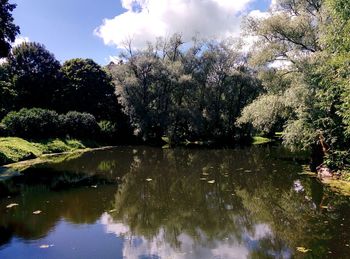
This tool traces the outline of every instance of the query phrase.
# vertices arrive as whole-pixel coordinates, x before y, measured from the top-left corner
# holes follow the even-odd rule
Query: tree
[[[111,76],[102,68],[91,59],[73,59],[65,62],[63,65],[61,71],[64,77],[64,83],[60,91],[60,109],[64,111],[69,111],[73,110],[81,112],[87,112],[93,114],[98,120],[105,119],[116,119],[116,117],[120,116],[120,107],[117,101],[117,98]]]
[[[9,53],[11,49],[11,43],[15,41],[16,35],[20,34],[20,30],[18,26],[17,26],[13,23],[14,19],[12,16],[11,12],[16,8],[16,4],[10,4],[8,0],[0,0],[0,57],[6,57]]]
[[[0,120],[9,112],[14,108],[14,102],[16,95],[10,80],[9,81],[8,66],[5,64],[1,65],[0,66]]]
[[[168,40],[160,39],[154,44],[150,44],[146,50],[133,50],[128,43],[128,50],[123,57],[124,61],[117,65],[111,67],[120,101],[123,105],[137,134],[145,140],[159,141],[161,137],[166,136],[174,143],[189,141],[207,141],[212,140],[218,142],[231,143],[237,139],[238,132],[235,122],[243,107],[254,99],[261,89],[258,80],[254,79],[252,72],[248,69],[239,52],[234,49],[231,41],[224,42],[210,41],[200,42],[194,41],[189,49],[184,50],[181,35],[176,34]]]
[[[247,29],[250,34],[259,38],[251,55],[251,62],[257,69],[265,87],[265,94],[244,109],[240,122],[253,124],[258,130],[263,130],[265,125],[282,125],[284,142],[288,147],[311,149],[315,155],[316,166],[324,161],[330,164],[345,164],[333,162],[340,149],[343,161],[344,153],[350,155],[347,151],[350,142],[349,87],[349,57],[350,43],[348,35],[350,31],[349,14],[350,4],[344,0],[329,0],[325,1],[317,0],[279,0],[270,14],[264,18],[248,18],[246,24]],[[268,99],[278,101],[273,103],[274,110],[262,108],[263,103]],[[276,65],[276,60],[284,65],[273,70],[272,65]],[[279,116],[270,116],[272,112]]]
[[[53,54],[48,51],[42,44],[32,42],[28,43],[23,43],[13,49],[11,54],[7,57],[7,67],[8,65],[10,79],[13,85],[13,89],[17,95],[15,108],[20,108],[25,107],[29,108],[33,107],[48,108],[55,108],[55,98],[61,81],[60,64],[55,58]]]

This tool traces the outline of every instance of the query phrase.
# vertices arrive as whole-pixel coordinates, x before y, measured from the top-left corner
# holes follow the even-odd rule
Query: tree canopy
[[[25,107],[29,108],[33,107],[48,108],[54,108],[55,99],[61,78],[60,68],[61,66],[52,53],[47,50],[44,45],[33,42],[26,42],[14,48],[7,59],[7,63],[4,64],[7,68],[9,72],[9,76],[14,90],[17,94],[15,104],[16,108],[20,108]]]
[[[16,8],[16,4],[10,4],[8,0],[0,0],[0,57],[6,57],[9,53],[11,49],[11,43],[15,41],[16,36],[20,33],[20,30],[18,26],[13,23],[14,19],[12,16],[11,12]]]
[[[61,69],[64,78],[64,82],[60,91],[60,108],[66,111],[74,110],[82,112],[87,112],[95,115],[99,119],[110,119],[114,116],[118,116],[118,110],[120,110],[115,93],[115,89],[111,77],[106,70],[105,70],[91,59],[73,59],[65,62]]]

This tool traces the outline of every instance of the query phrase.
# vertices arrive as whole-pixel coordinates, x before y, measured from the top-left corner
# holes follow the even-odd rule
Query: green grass
[[[326,185],[330,186],[331,189],[336,192],[346,196],[350,196],[350,182],[348,181],[333,179],[327,179],[323,181]]]
[[[267,138],[259,136],[254,136],[253,139],[253,143],[251,144],[256,145],[268,143],[272,141],[270,138]]]
[[[25,160],[31,158],[38,157],[44,154],[60,153],[65,152],[69,152],[80,149],[83,149],[87,147],[96,146],[96,143],[89,143],[87,144],[77,140],[68,140],[56,139],[48,140],[37,142],[30,142],[26,140],[20,138],[14,137],[4,137],[0,139],[0,165],[5,164],[12,163]]]

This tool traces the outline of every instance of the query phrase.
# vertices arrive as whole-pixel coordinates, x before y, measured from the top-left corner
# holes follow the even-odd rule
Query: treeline
[[[10,51],[5,62],[0,67],[0,117],[11,111],[18,111],[23,108],[40,108],[52,110],[62,114],[72,111],[92,114],[106,129],[111,125],[116,125],[118,134],[121,139],[134,135],[148,142],[157,143],[163,138],[174,144],[196,141],[212,141],[231,144],[256,134],[272,135],[278,131],[283,132],[284,144],[294,149],[309,149],[321,155],[316,164],[326,161],[332,168],[343,167],[349,163],[350,103],[349,86],[350,54],[350,3],[346,0],[278,0],[267,14],[256,16],[247,16],[242,29],[255,43],[248,53],[244,53],[236,41],[200,40],[185,42],[178,33],[167,39],[159,39],[142,50],[133,49],[132,42],[128,42],[118,64],[110,64],[105,69],[88,59],[72,59],[61,65],[45,47],[37,43],[24,43]]]
[[[232,144],[250,135],[249,127],[237,127],[235,123],[243,108],[257,97],[262,90],[260,82],[256,79],[254,71],[248,68],[244,55],[229,41],[193,41],[190,47],[184,43],[181,35],[175,34],[169,39],[159,39],[153,44],[149,44],[145,50],[133,50],[130,43],[119,64],[109,66],[117,90],[118,98],[130,120],[132,126],[137,134],[145,140],[158,140],[165,135],[171,143],[177,144],[190,141],[213,141],[219,143]]]
[[[107,70],[103,68],[90,59],[76,59],[68,60],[62,66],[43,45],[31,42],[22,44],[12,49],[5,61],[0,67],[0,90],[1,94],[0,113],[1,126],[3,135],[13,135],[31,138],[58,137],[57,124],[61,124],[59,132],[63,135],[65,127],[68,135],[72,137],[81,137],[95,139],[97,131],[96,125],[100,124],[100,133],[106,131],[115,132],[114,141],[125,141],[125,137],[131,138],[126,116],[122,112],[115,93],[115,89],[110,75]],[[77,132],[79,127],[90,130],[90,134],[82,134],[72,132],[73,124],[76,124]],[[58,114],[67,114],[65,118]]]

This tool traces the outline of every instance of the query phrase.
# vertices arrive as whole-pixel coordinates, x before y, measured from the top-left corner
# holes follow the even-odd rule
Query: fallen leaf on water
[[[19,205],[20,204],[14,203],[7,205],[6,208],[11,208]]]
[[[38,210],[36,211],[34,211],[33,214],[36,215],[40,214],[42,211]]]
[[[147,178],[147,179],[145,180],[149,182],[153,180],[151,178]]]
[[[50,247],[51,247],[55,246],[51,244],[52,245],[45,245],[47,244],[39,246],[39,248],[44,249],[46,249]]]
[[[297,247],[297,251],[304,253],[306,253],[312,250],[310,249],[308,249],[304,247]]]
[[[208,181],[209,184],[211,184],[215,183],[215,180],[212,180]]]

